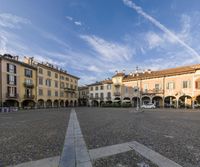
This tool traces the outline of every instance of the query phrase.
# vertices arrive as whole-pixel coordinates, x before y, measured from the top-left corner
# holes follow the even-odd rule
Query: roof
[[[163,77],[178,75],[186,74],[191,73],[195,73],[196,70],[200,69],[200,64],[195,64],[197,65],[185,66],[179,67],[167,69],[156,71],[150,71],[143,73],[138,73],[138,75],[126,75],[123,79],[124,82],[137,80],[140,79],[149,79]]]
[[[42,67],[47,68],[50,70],[54,70],[56,72],[61,73],[65,75],[67,75],[74,78],[79,79],[80,79],[80,78],[68,73],[66,72],[68,71],[62,70],[59,68],[57,68],[53,66],[48,66],[47,64],[41,63],[37,63],[37,65]]]
[[[121,72],[116,73],[114,76],[111,77],[121,77],[125,76],[125,73]]]
[[[105,79],[107,80],[98,81],[94,83],[87,85],[88,86],[96,86],[106,84],[112,84],[113,83],[111,79]]]
[[[36,66],[25,63],[19,60],[18,59],[17,57],[19,56],[13,56],[9,54],[3,54],[5,55],[0,55],[0,59],[3,59],[14,63],[19,64],[28,68],[30,68],[36,70],[37,70],[37,67]]]

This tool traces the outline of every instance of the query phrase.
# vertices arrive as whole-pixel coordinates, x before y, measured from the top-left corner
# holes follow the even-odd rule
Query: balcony
[[[99,100],[101,98],[99,97],[90,97],[90,100]]]
[[[13,98],[11,99],[16,99],[20,96],[17,94],[13,94],[7,93],[6,96],[6,98],[11,98],[9,99]]]
[[[114,92],[114,96],[120,96],[122,94],[119,92]]]
[[[34,84],[32,83],[30,83],[24,82],[24,87],[29,88],[34,88]]]
[[[119,83],[114,83],[115,88],[116,87],[120,87],[122,85]]]
[[[64,87],[64,91],[70,93],[75,93],[75,89],[66,87],[65,89]]]
[[[143,95],[149,95],[162,94],[164,93],[164,90],[160,89],[154,89],[152,90],[142,90],[141,93]]]
[[[109,101],[111,101],[111,96],[105,98]]]
[[[33,95],[29,95],[25,94],[24,97],[24,99],[28,99],[31,100],[35,98],[35,96]]]

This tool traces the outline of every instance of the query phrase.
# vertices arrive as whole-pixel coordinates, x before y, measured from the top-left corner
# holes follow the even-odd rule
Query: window
[[[61,82],[60,84],[60,88],[64,88],[64,82]]]
[[[190,88],[190,81],[183,81],[182,84],[182,88]]]
[[[63,97],[64,97],[64,92],[60,92],[60,96]]]
[[[43,85],[43,78],[41,77],[39,77],[39,85]]]
[[[93,98],[93,93],[92,94],[91,92],[90,97]]]
[[[32,90],[30,89],[25,89],[25,96],[29,98],[30,97],[32,96]]]
[[[155,90],[159,90],[160,88],[160,84],[155,84]]]
[[[66,83],[66,88],[69,88],[69,83]]]
[[[198,82],[195,82],[195,87],[196,89],[200,89],[200,81],[196,81]]]
[[[55,91],[55,96],[58,97],[58,91]]]
[[[39,74],[43,74],[43,69],[41,68],[39,68]]]
[[[90,87],[90,90],[93,91],[93,87]]]
[[[47,94],[48,92],[48,94],[46,95],[51,96],[51,90],[48,90]]]
[[[51,71],[47,71],[47,74],[50,78],[51,76]]]
[[[103,86],[101,86],[100,89],[103,90]]]
[[[73,89],[73,85],[71,84],[70,83],[70,88]]]
[[[63,80],[64,80],[64,76],[60,76],[60,79]]]
[[[125,87],[125,93],[128,93],[128,87]]]
[[[102,92],[100,95],[101,98],[104,98],[104,94]]]
[[[70,78],[66,77],[66,81],[69,81],[69,79]]]
[[[9,97],[16,97],[17,93],[17,91],[16,87],[9,87],[11,86],[7,87],[7,93]]]
[[[144,92],[147,92],[148,90],[148,84],[144,84]]]
[[[55,78],[58,78],[58,75],[59,74],[55,73]]]
[[[98,86],[97,87],[96,85],[95,90],[98,90]]]
[[[25,72],[25,76],[31,78],[32,76],[32,70],[28,69],[25,69],[24,72]]]
[[[14,73],[16,73],[16,66],[12,64],[7,63],[7,72]]]
[[[111,90],[111,84],[108,84],[107,86],[107,90]]]
[[[48,79],[46,81],[46,86],[51,87],[51,81],[52,80]]]
[[[168,82],[167,85],[167,89],[171,90],[175,89],[175,83],[173,82]]]
[[[25,79],[25,83],[27,84],[31,84],[29,85],[33,84],[33,83],[32,79]]]
[[[74,87],[75,91],[77,88],[76,84]]]
[[[107,97],[110,98],[111,98],[111,92],[107,92]]]
[[[98,93],[95,93],[95,98],[98,98]]]
[[[42,96],[43,94],[43,90],[41,89],[39,89],[39,95]]]
[[[7,78],[7,84],[14,85],[16,85],[17,84],[16,80],[16,76],[12,75],[9,75],[8,73]]]

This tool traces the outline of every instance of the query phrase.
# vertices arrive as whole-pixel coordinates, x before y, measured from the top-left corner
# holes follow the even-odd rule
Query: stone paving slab
[[[55,156],[55,157],[48,158],[40,160],[34,161],[32,161],[28,162],[13,166],[7,166],[10,167],[58,167],[60,157],[59,156]]]
[[[71,112],[70,117],[70,119],[66,134],[64,147],[60,160],[59,167],[92,167],[92,164],[90,160],[89,153],[82,134],[78,120],[76,116],[76,114],[74,108]]]

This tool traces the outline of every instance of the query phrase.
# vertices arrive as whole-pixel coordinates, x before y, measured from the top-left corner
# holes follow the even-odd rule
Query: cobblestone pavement
[[[148,160],[138,154],[134,151],[129,151],[129,152],[118,154],[104,158],[97,160],[93,163],[93,167],[159,167]]]
[[[191,110],[179,110],[167,109],[163,110],[156,109],[148,111],[138,113],[133,111],[133,109],[115,108],[77,108],[76,110],[80,125],[87,145],[89,149],[92,149],[110,145],[132,141],[134,140],[142,144],[185,167],[200,167],[200,139],[199,141],[200,133],[200,112],[188,112]],[[112,167],[113,158],[110,160],[100,160],[94,163],[95,165],[104,167],[105,163],[109,167],[111,167],[106,162],[111,162]],[[131,166],[131,162],[129,160],[129,154],[123,154],[123,158],[130,162],[127,166]],[[102,163],[103,165],[98,165]]]
[[[70,109],[66,108],[67,109],[47,109],[28,111],[21,112],[15,113],[0,113],[0,167],[2,166],[18,164],[24,162],[41,159],[54,156],[60,155],[63,146],[66,130],[68,119],[69,119]]]

